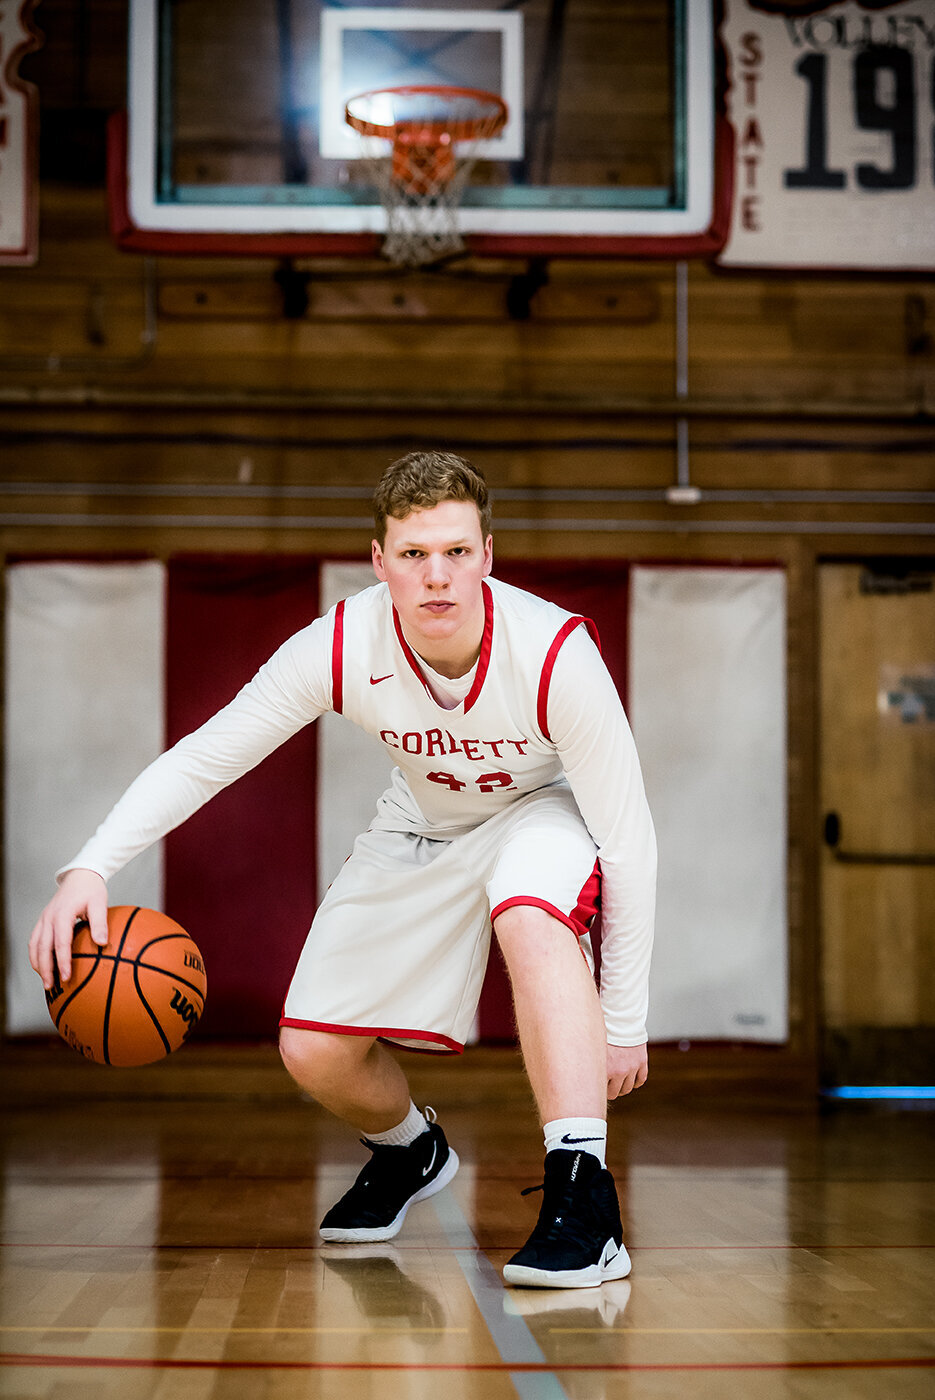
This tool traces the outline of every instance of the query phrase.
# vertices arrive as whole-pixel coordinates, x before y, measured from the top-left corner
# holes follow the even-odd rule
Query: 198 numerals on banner
[[[845,189],[852,177],[859,189],[869,191],[913,189],[919,180],[919,118],[915,79],[915,63],[912,53],[902,47],[877,45],[858,50],[852,57],[851,80],[854,124],[862,132],[885,134],[891,141],[891,160],[884,167],[870,161],[858,161],[851,172],[829,164],[829,113],[828,54],[811,51],[800,58],[794,69],[807,85],[804,165],[784,171],[784,184],[787,189]],[[931,124],[935,113],[935,59],[930,65],[925,120]],[[935,157],[927,176],[935,182]]]

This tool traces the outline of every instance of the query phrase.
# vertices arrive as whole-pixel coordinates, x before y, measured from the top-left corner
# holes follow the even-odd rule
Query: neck
[[[456,634],[442,641],[434,642],[424,638],[415,641],[408,635],[403,625],[403,633],[412,650],[429,666],[440,675],[450,679],[456,679],[466,674],[478,661],[482,644],[486,620],[486,611],[483,595],[481,595],[475,616],[458,629]]]
[[[466,674],[477,662],[480,652],[480,641],[470,653],[449,657],[445,655],[426,655],[426,648],[420,649],[414,646],[413,651],[430,667],[441,676],[451,679],[457,679]]]

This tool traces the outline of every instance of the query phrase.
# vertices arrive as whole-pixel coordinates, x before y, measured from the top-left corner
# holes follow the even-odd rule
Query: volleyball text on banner
[[[29,52],[41,46],[41,39],[31,23],[34,0],[0,0],[0,265],[28,265],[34,263],[38,255],[38,101],[35,87],[18,77],[19,61]]]
[[[921,270],[935,265],[935,0],[897,0],[869,5],[859,0],[825,5],[776,0],[726,0],[722,37],[730,63],[729,114],[735,133],[734,196],[730,237],[718,261],[730,266]]]

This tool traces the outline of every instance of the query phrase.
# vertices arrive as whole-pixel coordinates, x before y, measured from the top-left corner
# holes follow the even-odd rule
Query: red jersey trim
[[[335,713],[343,713],[343,666],[344,620],[345,600],[341,600],[336,607],[333,639],[332,646],[332,706]]]
[[[483,686],[489,666],[492,646],[494,619],[494,609],[492,593],[488,585],[482,581],[482,588],[485,610],[485,621],[475,678],[470,690],[464,701],[464,714],[468,712],[477,700]],[[432,694],[417,660],[404,635],[399,617],[394,604],[393,609],[393,621],[398,640],[407,662],[429,696],[434,701]]]
[[[482,589],[485,607],[485,622],[477,668],[473,685],[464,702],[464,714],[470,710],[478,698],[484,683],[488,670],[492,648],[494,617],[494,610],[492,592],[488,585],[482,581]]]
[[[463,1053],[464,1047],[460,1042],[441,1034],[415,1029],[350,1026],[312,1021],[282,1016],[279,1023],[280,1027],[286,1027],[355,1036],[363,1036],[395,1040],[417,1040],[426,1042],[426,1049],[437,1047],[434,1053]],[[412,1049],[417,1048],[403,1045],[399,1048]]]
[[[425,678],[403,633],[400,620],[394,604],[392,610],[393,621],[397,637],[405,658],[413,672],[431,698],[431,694]]]
[[[548,726],[548,695],[553,669],[562,645],[576,628],[583,624],[600,652],[600,641],[596,626],[592,620],[583,616],[575,616],[568,619],[559,631],[551,644],[544,663],[540,678],[537,701],[537,721],[541,732],[547,741],[551,741],[551,735]]]

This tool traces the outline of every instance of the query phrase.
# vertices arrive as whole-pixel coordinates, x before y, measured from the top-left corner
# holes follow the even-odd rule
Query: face
[[[481,580],[490,573],[492,565],[492,537],[482,537],[479,513],[473,502],[447,500],[428,510],[416,510],[403,519],[388,518],[384,544],[372,543],[373,564],[378,579],[387,583],[408,640],[430,664],[434,656],[460,660],[459,649],[466,654],[479,647],[485,621]]]

